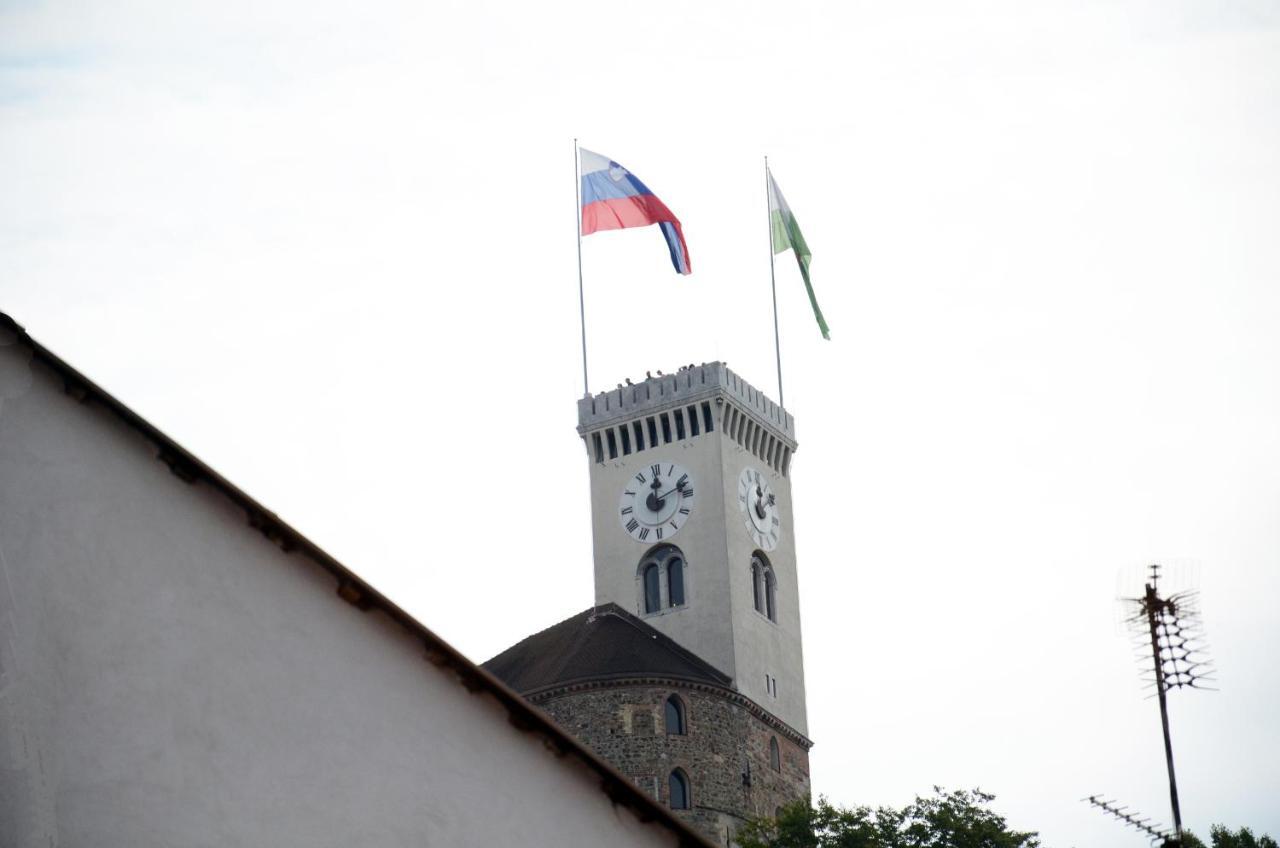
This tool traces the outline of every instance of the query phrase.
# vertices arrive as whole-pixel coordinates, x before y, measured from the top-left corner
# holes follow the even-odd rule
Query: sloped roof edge
[[[245,511],[248,523],[287,553],[299,552],[334,577],[337,593],[344,600],[363,611],[377,610],[424,642],[428,660],[457,674],[460,684],[472,692],[482,691],[492,696],[506,709],[510,723],[523,732],[538,735],[561,756],[572,756],[601,776],[600,788],[612,803],[627,807],[642,823],[651,821],[673,832],[683,847],[711,848],[715,846],[633,785],[631,781],[568,734],[543,713],[493,675],[484,670],[367,583],[355,573],[154,426],[31,337],[21,324],[0,310],[0,329],[14,333],[18,342],[32,351],[32,357],[62,377],[65,392],[82,404],[96,403],[157,447],[157,459],[165,463],[175,475],[188,484],[206,483]]]

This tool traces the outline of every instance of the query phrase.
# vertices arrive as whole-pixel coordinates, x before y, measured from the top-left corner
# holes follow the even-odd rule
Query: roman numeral
[[[662,540],[664,531],[662,527],[655,528],[655,535],[658,540]]]
[[[673,530],[673,532],[679,529],[679,528],[674,519],[670,520],[670,524]]]
[[[632,518],[627,522],[626,528],[629,533],[633,533],[639,527],[639,523],[636,519]]]
[[[636,492],[629,490],[625,490],[623,495],[630,496],[634,496]]]
[[[650,532],[649,528],[642,528],[639,535],[641,540],[646,540]]]
[[[681,508],[679,511],[680,514],[687,515],[690,513],[690,509],[686,507],[687,508]]]
[[[625,515],[630,514],[634,511],[632,506],[627,506],[621,509],[621,514]]]
[[[674,464],[671,464],[668,471],[668,476],[670,476],[674,474]]]
[[[640,483],[645,483],[647,479],[643,472],[635,474],[635,479]]]
[[[655,464],[651,466],[651,470],[654,477],[657,478],[660,476],[661,470],[659,464]]]
[[[681,476],[677,482],[677,488],[682,489],[688,484],[688,475],[686,474]]]

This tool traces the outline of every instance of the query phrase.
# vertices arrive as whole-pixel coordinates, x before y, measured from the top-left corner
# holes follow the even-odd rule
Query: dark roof
[[[422,641],[428,663],[448,668],[469,691],[488,693],[506,709],[513,725],[546,741],[558,754],[570,756],[600,775],[600,789],[612,802],[629,808],[643,822],[653,822],[674,834],[680,846],[715,848],[708,840],[637,787],[629,779],[574,738],[491,673],[480,668],[318,546],[34,339],[11,317],[0,310],[0,340],[6,330],[16,336],[18,342],[32,351],[33,358],[59,375],[66,393],[80,403],[99,407],[155,445],[158,460],[166,464],[177,478],[189,485],[206,485],[245,511],[247,523],[287,553],[296,553],[332,576],[338,597],[362,611],[381,614]]]
[[[730,678],[652,627],[615,604],[611,603],[589,609],[525,639],[481,665],[516,691],[526,694],[570,683],[644,676],[673,678],[728,687]]]

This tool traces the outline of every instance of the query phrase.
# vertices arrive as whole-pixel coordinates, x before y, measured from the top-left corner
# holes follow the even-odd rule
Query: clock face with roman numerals
[[[694,496],[693,481],[688,471],[680,465],[669,462],[655,462],[639,470],[624,486],[619,502],[619,518],[623,530],[639,542],[653,542],[671,539],[690,519]]]
[[[746,526],[756,545],[765,552],[773,551],[777,547],[781,531],[781,519],[780,508],[772,491],[767,477],[755,468],[747,467],[740,474],[738,489],[738,500],[740,510],[743,514]]]

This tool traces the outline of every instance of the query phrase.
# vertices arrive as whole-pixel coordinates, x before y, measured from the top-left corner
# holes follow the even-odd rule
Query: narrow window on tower
[[[776,607],[776,579],[772,568],[765,569],[766,611],[767,616],[772,622],[777,622]]]
[[[672,809],[683,810],[690,808],[690,790],[688,778],[679,768],[670,772],[669,783],[669,804]]]
[[[608,447],[608,453],[609,459],[616,459],[618,454],[616,438],[612,428],[606,431],[606,439]]]
[[[627,426],[624,424],[619,429],[620,436],[623,454],[628,456],[631,452],[631,446],[630,437]]]
[[[686,735],[686,718],[684,704],[678,696],[673,694],[665,702],[665,719],[666,733],[673,735]]]
[[[644,568],[643,574],[644,608],[645,613],[651,613],[656,612],[660,609],[659,568],[656,563],[651,563]]]
[[[670,419],[668,413],[661,413],[659,417],[660,420],[664,443],[670,443],[672,433]]]
[[[714,432],[714,428],[713,417],[711,407],[709,402],[704,401],[701,406],[703,415],[704,431],[708,433]]]
[[[592,434],[592,443],[594,451],[594,455],[596,463],[604,463],[604,458],[603,445],[600,433],[597,432]]]
[[[686,433],[683,409],[677,408],[672,414],[675,421],[676,432],[678,441],[686,439]]]
[[[776,771],[781,771],[781,766],[780,749],[776,737],[770,737],[769,753],[770,767]]]
[[[759,612],[764,612],[763,602],[762,581],[763,577],[762,572],[762,565],[758,557],[753,557],[751,565],[751,572],[753,595],[753,605],[755,610]]]
[[[683,560],[677,556],[673,556],[667,562],[668,589],[669,593],[669,605],[674,607],[683,605],[685,601],[684,597]]]
[[[645,449],[645,444],[642,423],[639,421],[634,421],[632,425],[635,442],[635,448],[637,452],[641,451]]]
[[[655,418],[651,417],[646,419],[649,437],[649,443],[650,447],[656,447],[659,442],[657,428]]]
[[[696,407],[691,406],[686,409],[691,438],[700,435],[700,430]]]

